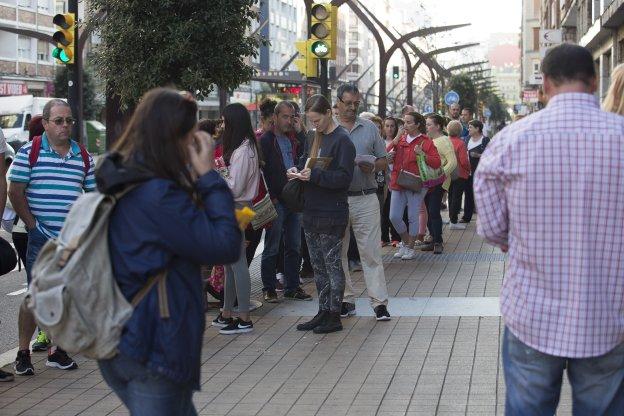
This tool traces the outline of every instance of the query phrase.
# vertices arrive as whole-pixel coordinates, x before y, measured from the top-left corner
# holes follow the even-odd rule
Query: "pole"
[[[319,59],[320,63],[320,78],[321,94],[327,98],[331,103],[331,97],[329,88],[328,75],[328,59]]]
[[[68,94],[67,98],[73,115],[77,121],[72,130],[72,135],[74,139],[81,143],[83,142],[83,128],[82,97],[81,93],[82,87],[82,56],[77,49],[74,58],[74,64],[67,64],[68,76]],[[74,39],[78,40],[78,24],[79,20],[78,9],[78,0],[69,0],[68,5],[68,12],[73,13],[75,17],[74,34]]]

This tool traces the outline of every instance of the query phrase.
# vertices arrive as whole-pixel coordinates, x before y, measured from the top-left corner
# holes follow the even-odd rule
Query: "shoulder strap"
[[[85,176],[86,177],[90,169],[89,153],[86,149],[83,144],[79,143],[78,144],[80,151],[81,157],[83,161],[83,168]]]
[[[131,304],[135,308],[155,285],[158,285],[159,314],[162,319],[166,319],[170,317],[170,314],[166,289],[167,270],[163,270],[158,275],[150,277],[147,282],[132,299]]]
[[[42,137],[40,136],[35,136],[32,141],[31,147],[29,155],[29,165],[31,169],[36,165],[40,152],[42,144]]]

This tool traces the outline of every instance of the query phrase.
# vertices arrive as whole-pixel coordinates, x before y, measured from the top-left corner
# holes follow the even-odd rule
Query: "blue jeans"
[[[149,370],[144,366],[125,356],[119,354],[111,359],[98,361],[99,368],[104,379],[128,409],[132,416],[167,416],[171,415],[190,416],[198,415],[192,401],[192,387],[183,387]]]
[[[506,328],[503,343],[503,361],[506,386],[506,404],[505,415],[510,416],[554,415],[559,401],[564,367],[572,388],[574,415],[624,415],[624,342],[603,356],[578,359],[572,359],[544,354],[524,344]]]
[[[26,254],[25,267],[27,279],[29,285],[32,279],[31,271],[33,266],[40,251],[45,244],[48,240],[48,237],[46,236],[40,231],[36,227],[28,231],[28,241]]]
[[[275,290],[276,286],[276,271],[280,244],[280,240],[284,237],[284,264],[285,286],[285,291],[294,291],[300,286],[299,275],[299,269],[301,262],[301,256],[300,252],[301,242],[301,214],[291,212],[284,206],[278,202],[275,206],[278,216],[266,230],[264,248],[261,264],[261,275],[264,291]]]

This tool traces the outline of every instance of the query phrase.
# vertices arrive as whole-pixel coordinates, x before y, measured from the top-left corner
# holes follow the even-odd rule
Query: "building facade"
[[[50,96],[54,94],[53,83],[55,63],[51,55],[54,45],[48,42],[20,34],[0,30],[0,96],[29,94],[37,96]],[[67,9],[66,0],[0,0],[0,25],[11,28],[29,30],[51,35],[56,31],[51,20],[56,13],[64,13]]]
[[[624,62],[624,0],[542,0],[541,21],[544,28],[559,28],[563,30],[564,41],[576,43],[588,49],[593,55],[599,79],[598,97],[602,99],[606,95],[611,79],[611,74],[615,66]]]
[[[539,48],[540,13],[542,0],[523,0],[522,10],[521,35],[520,47],[521,51],[521,86],[523,93],[522,99],[525,104],[532,105],[537,103],[537,92],[541,84],[539,80],[541,58]]]
[[[269,21],[262,28],[260,32],[265,38],[270,40],[270,45],[261,46],[260,50],[259,69],[265,71],[281,70],[295,52],[294,44],[297,39],[298,25],[298,5],[296,0],[262,0],[260,3],[260,22]],[[296,66],[291,62],[286,69],[296,71]]]

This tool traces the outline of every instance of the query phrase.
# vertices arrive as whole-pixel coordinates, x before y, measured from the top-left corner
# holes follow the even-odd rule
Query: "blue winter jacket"
[[[153,287],[137,307],[125,327],[119,346],[120,353],[145,365],[151,370],[175,382],[199,389],[200,358],[205,322],[202,280],[200,274],[200,264],[227,264],[238,260],[241,244],[241,234],[234,215],[234,202],[228,186],[216,171],[212,171],[199,178],[195,185],[203,205],[199,207],[187,193],[170,180],[153,178],[143,182],[120,199],[111,216],[109,230],[109,245],[114,274],[122,292],[129,301],[146,283],[147,279],[165,268],[169,271],[166,280],[170,319],[161,319],[159,312],[157,288]],[[103,176],[110,175],[111,169],[100,169],[98,183],[101,192],[118,192],[120,184]],[[126,169],[117,176],[132,183],[131,175]]]

